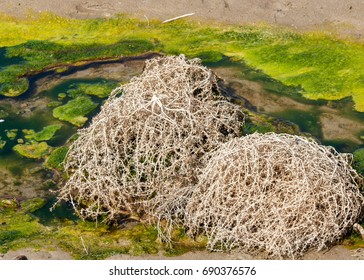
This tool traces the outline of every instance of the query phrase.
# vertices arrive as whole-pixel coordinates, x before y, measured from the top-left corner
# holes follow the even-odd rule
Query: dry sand
[[[12,15],[21,16],[32,10],[36,12],[50,11],[63,16],[78,18],[101,17],[109,17],[119,13],[124,13],[144,19],[149,18],[157,18],[163,20],[188,13],[195,13],[194,19],[211,20],[229,23],[237,23],[264,22],[288,26],[301,29],[340,29],[341,33],[354,35],[358,38],[362,38],[364,33],[364,0],[237,0],[187,0],[183,1],[177,0],[125,0],[121,1],[111,0],[66,0],[62,1],[40,0],[0,0],[0,12],[4,12]]]
[[[53,250],[55,251],[47,250],[39,250],[28,248],[24,249],[22,249],[15,251],[8,251],[6,254],[0,255],[0,260],[11,260],[21,257],[19,256],[24,256],[29,260],[68,260],[72,259],[71,255],[68,253],[61,250]]]
[[[180,256],[170,257],[166,257],[161,253],[154,255],[150,255],[134,256],[126,254],[120,254],[109,257],[108,260],[250,260],[265,259],[261,256],[254,256],[237,251],[233,251],[228,253],[216,252],[209,252],[204,250],[202,251],[195,251],[189,252]],[[69,260],[73,257],[68,253],[59,249],[53,250],[41,249],[43,250],[27,248],[14,251],[10,251],[2,255],[0,253],[0,260],[12,260],[24,256],[31,260]],[[323,251],[319,252],[315,251],[309,251],[302,259],[309,260],[364,260],[364,249],[350,250],[340,245],[338,245],[327,251]]]

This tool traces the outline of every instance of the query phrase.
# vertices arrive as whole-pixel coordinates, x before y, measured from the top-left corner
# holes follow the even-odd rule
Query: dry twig
[[[117,219],[121,215],[133,214],[145,218],[164,218],[168,215],[177,217],[182,206],[177,206],[177,201],[184,205],[184,189],[197,183],[197,170],[203,163],[205,153],[214,149],[221,143],[239,135],[242,122],[242,116],[239,109],[221,96],[216,76],[196,59],[188,60],[183,55],[176,57],[156,58],[146,62],[145,69],[141,76],[133,78],[129,83],[115,90],[100,112],[93,120],[90,126],[79,131],[79,137],[71,147],[66,159],[65,168],[70,178],[60,192],[60,199],[71,200],[81,217],[96,219],[102,215],[109,220]],[[159,215],[161,205],[165,208],[166,197],[176,200],[174,204],[169,206],[169,212],[164,211],[163,217]],[[123,96],[116,96],[121,91]]]
[[[356,223],[353,225],[354,232],[355,231],[360,235],[363,240],[364,240],[364,229],[360,224]]]
[[[217,77],[197,60],[187,60],[182,56],[157,58],[146,62],[146,67],[142,74],[114,91],[90,126],[79,131],[79,137],[70,148],[64,165],[70,180],[60,189],[59,200],[70,200],[81,217],[97,219],[101,216],[107,220],[115,220],[124,215],[133,215],[157,223],[160,237],[170,242],[171,232],[175,224],[186,226],[192,236],[202,233],[209,237],[208,247],[212,250],[225,250],[238,246],[248,251],[265,250],[273,256],[284,257],[295,257],[310,248],[322,249],[339,240],[362,217],[364,200],[358,189],[358,184],[362,179],[350,165],[351,155],[338,153],[331,147],[325,147],[307,138],[283,134],[254,134],[239,138],[243,117],[236,106],[227,101],[220,93]]]
[[[208,247],[213,250],[226,250],[237,246],[248,251],[264,250],[276,257],[294,257],[301,254],[310,248],[322,249],[342,238],[363,215],[363,196],[359,193],[358,182],[362,179],[350,165],[351,155],[337,153],[333,148],[320,145],[310,139],[291,135],[270,133],[268,134],[254,134],[231,140],[210,155],[211,159],[200,174],[198,184],[189,200],[186,210],[188,217],[186,224],[190,229],[191,234],[205,233],[209,239]]]
[[[196,13],[190,13],[186,14],[179,16],[169,19],[163,21],[162,24],[177,20],[182,18],[194,15]]]

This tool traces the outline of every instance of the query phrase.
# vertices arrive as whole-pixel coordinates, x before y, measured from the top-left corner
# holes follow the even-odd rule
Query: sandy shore
[[[364,37],[364,2],[360,0],[349,0],[345,1],[339,0],[187,0],[183,1],[175,0],[125,0],[121,1],[109,0],[67,0],[54,2],[49,0],[0,0],[0,12],[22,17],[31,10],[37,12],[50,11],[63,16],[78,18],[101,17],[109,17],[119,13],[124,13],[144,19],[149,18],[157,18],[163,20],[188,13],[195,13],[193,18],[199,20],[211,20],[229,23],[237,23],[264,22],[302,29],[337,29],[343,34],[351,34],[358,38]]]
[[[228,253],[214,252],[209,252],[205,250],[199,251],[189,252],[180,256],[170,257],[163,256],[163,254],[135,256],[124,254],[114,255],[106,259],[110,260],[246,260],[263,259],[265,258],[250,255],[237,251],[233,251]],[[52,250],[43,250],[26,248],[15,251],[10,251],[2,255],[0,253],[0,260],[9,260],[18,259],[23,256],[30,260],[69,260],[73,257],[68,253],[59,249],[51,251]],[[320,252],[312,251],[306,254],[302,259],[309,260],[364,260],[364,249],[349,250],[343,246],[339,245],[334,247],[327,251]]]

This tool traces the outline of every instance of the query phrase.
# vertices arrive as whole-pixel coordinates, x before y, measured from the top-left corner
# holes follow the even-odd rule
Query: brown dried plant
[[[185,224],[193,235],[202,233],[208,235],[208,248],[212,250],[224,250],[239,247],[246,251],[256,251],[263,250],[275,257],[297,257],[310,248],[323,249],[341,239],[360,218],[363,212],[364,200],[357,186],[362,179],[350,165],[352,155],[339,153],[333,148],[320,145],[311,139],[293,135],[269,133],[267,134],[254,134],[232,140],[223,144],[209,155],[210,160],[200,173],[197,184],[186,207],[187,220]]]
[[[198,59],[188,60],[182,55],[174,57],[155,58],[148,61],[142,74],[114,91],[102,108],[100,113],[94,117],[89,127],[79,130],[77,139],[71,147],[65,161],[65,170],[70,178],[60,190],[59,200],[70,200],[81,217],[95,219],[102,217],[111,221],[125,215],[132,215],[143,219],[160,220],[170,216],[167,220],[176,221],[185,205],[184,191],[197,183],[197,168],[203,165],[204,155],[222,143],[240,135],[243,117],[238,108],[221,95],[217,77],[212,71],[201,65]],[[165,201],[173,200],[168,211],[160,212],[161,207],[166,210]]]
[[[227,250],[237,247],[249,252],[263,250],[275,257],[297,257],[310,248],[323,249],[341,239],[362,216],[364,199],[357,188],[362,179],[351,166],[351,155],[338,153],[331,147],[325,147],[308,138],[283,134],[254,134],[239,138],[244,117],[238,108],[222,96],[217,77],[212,71],[201,65],[198,59],[189,60],[181,56],[156,58],[147,61],[144,72],[129,83],[114,90],[98,115],[94,117],[89,127],[79,130],[79,137],[71,146],[65,162],[65,170],[70,178],[59,192],[59,200],[70,200],[81,217],[111,221],[130,215],[156,224],[161,238],[170,243],[174,225],[185,227],[191,236],[207,234],[209,250]]]

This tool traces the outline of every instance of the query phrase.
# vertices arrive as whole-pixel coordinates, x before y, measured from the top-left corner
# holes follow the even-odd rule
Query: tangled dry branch
[[[239,109],[222,96],[218,84],[218,78],[197,59],[188,60],[183,55],[176,57],[156,58],[148,61],[142,74],[114,91],[99,113],[92,121],[90,126],[79,131],[79,137],[71,146],[65,162],[65,169],[70,178],[60,192],[60,200],[71,200],[81,217],[96,219],[102,216],[109,220],[115,220],[121,215],[129,214],[151,218],[159,216],[158,212],[166,197],[174,198],[174,202],[180,201],[180,205],[174,204],[166,216],[170,215],[169,220],[175,221],[184,202],[182,193],[188,186],[197,184],[197,167],[202,166],[206,153],[216,148],[219,144],[239,135],[243,119]],[[116,95],[122,91],[122,96]]]
[[[312,140],[297,136],[270,133],[268,134],[254,134],[232,140],[224,144],[210,155],[211,159],[200,174],[198,183],[186,207],[187,223],[191,234],[205,233],[208,237],[208,247],[213,250],[224,250],[238,246],[248,251],[264,250],[276,257],[295,257],[310,248],[322,249],[339,240],[362,215],[364,200],[357,186],[361,178],[350,166],[351,155],[337,153],[333,148],[320,145]]]
[[[71,201],[81,217],[85,218],[115,220],[124,215],[133,215],[157,223],[161,237],[169,241],[174,224],[183,225],[192,236],[202,233],[208,235],[208,247],[212,250],[224,250],[238,246],[248,251],[265,250],[273,256],[284,257],[295,257],[310,248],[322,249],[340,239],[362,215],[364,200],[358,189],[359,175],[350,167],[350,155],[337,153],[333,148],[320,145],[307,138],[283,134],[255,134],[239,138],[243,117],[237,107],[226,100],[221,94],[217,77],[197,60],[186,60],[184,56],[157,58],[147,61],[144,72],[129,83],[116,89],[89,126],[79,131],[79,137],[71,146],[65,162],[65,169],[70,178],[60,191],[59,199]]]

